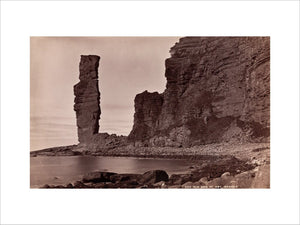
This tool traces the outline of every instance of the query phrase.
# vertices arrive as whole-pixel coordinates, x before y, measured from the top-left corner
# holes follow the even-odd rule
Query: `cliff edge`
[[[196,145],[233,141],[252,142],[268,142],[270,134],[270,37],[184,37],[170,49],[171,57],[165,60],[165,76],[167,80],[166,89],[162,94],[145,92],[138,94],[135,98],[135,111],[133,128],[128,138],[136,146],[161,146],[188,147]]]

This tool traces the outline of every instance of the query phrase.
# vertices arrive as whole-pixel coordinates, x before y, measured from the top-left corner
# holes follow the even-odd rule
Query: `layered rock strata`
[[[135,103],[134,125],[129,137],[133,140],[145,140],[149,137],[154,135],[156,130],[155,129],[157,126],[158,119],[161,112],[161,110],[163,103],[163,97],[158,92],[150,93],[146,91],[142,93],[137,95],[136,96],[134,101]]]
[[[170,49],[171,57],[165,60],[165,75],[167,82],[165,91],[161,94],[144,92],[136,96],[135,104],[134,126],[128,138],[137,145],[148,146],[187,146],[230,141],[234,140],[243,141],[268,141],[270,125],[270,41],[269,37],[187,37],[182,39]]]
[[[74,109],[76,112],[77,123],[78,133],[78,139],[80,143],[85,143],[90,141],[93,137],[93,135],[98,133],[99,127],[99,121],[101,112],[100,107],[100,94],[98,86],[98,69],[100,57],[95,55],[81,55],[81,58],[79,66],[80,74],[79,76],[80,82],[75,85],[74,88],[75,100]]]

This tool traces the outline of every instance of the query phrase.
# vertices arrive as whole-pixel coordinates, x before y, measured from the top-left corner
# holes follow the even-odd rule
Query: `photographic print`
[[[193,37],[30,37],[30,188],[182,188],[186,189],[229,188],[270,188],[270,37],[251,36],[247,37],[234,36],[230,37],[223,36],[209,37],[191,36]]]

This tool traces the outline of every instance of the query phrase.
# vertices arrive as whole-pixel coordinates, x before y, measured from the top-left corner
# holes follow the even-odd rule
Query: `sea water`
[[[187,173],[190,165],[191,167],[191,161],[174,159],[151,159],[128,157],[112,157],[90,156],[57,156],[53,157],[41,156],[36,157],[30,157],[30,185],[32,188],[41,186],[45,184],[53,184],[57,185],[70,183],[79,180],[81,180],[83,175],[89,172],[96,171],[101,171],[121,173],[138,173],[140,174],[150,170],[165,170],[169,175],[176,173]]]

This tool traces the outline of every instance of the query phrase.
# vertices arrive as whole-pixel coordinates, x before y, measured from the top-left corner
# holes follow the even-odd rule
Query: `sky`
[[[120,135],[128,135],[133,125],[134,105],[134,96],[146,90],[150,92],[158,91],[160,93],[164,91],[166,83],[165,74],[165,59],[170,57],[169,49],[178,41],[180,37],[31,37],[30,42],[30,122],[31,151],[51,147],[60,146],[78,143],[77,138],[76,116],[73,110],[74,100],[73,86],[79,82],[79,69],[80,55],[97,55],[101,56],[99,68],[99,82],[101,115],[99,123],[100,127],[99,132],[114,133]]]

